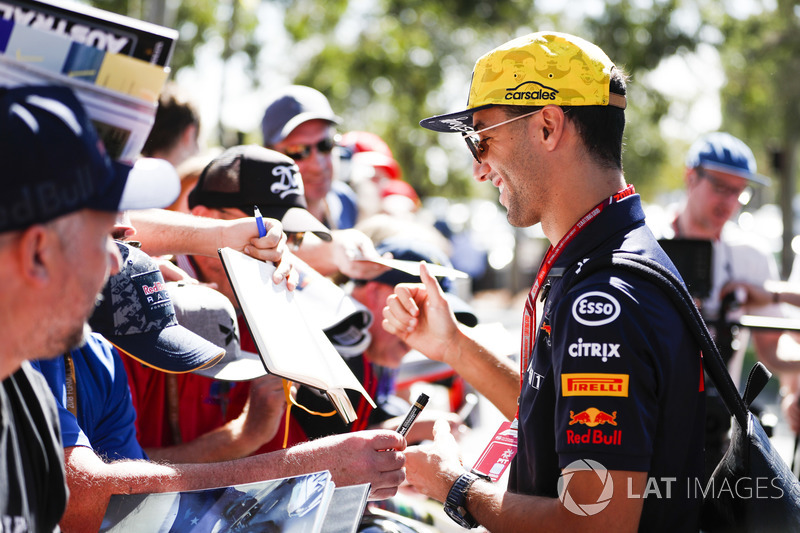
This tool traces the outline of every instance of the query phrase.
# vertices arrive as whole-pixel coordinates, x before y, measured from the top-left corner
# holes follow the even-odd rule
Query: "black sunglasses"
[[[313,148],[316,147],[317,151],[325,154],[330,153],[337,144],[337,137],[328,137],[330,138],[325,138],[315,144],[305,144],[289,145],[283,150],[285,154],[294,160],[297,161],[303,160],[310,156]]]

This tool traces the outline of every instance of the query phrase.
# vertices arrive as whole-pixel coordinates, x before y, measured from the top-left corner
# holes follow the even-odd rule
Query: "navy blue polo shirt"
[[[668,296],[645,278],[610,267],[597,271],[573,286],[569,281],[585,258],[603,256],[617,250],[640,254],[676,270],[644,222],[644,215],[638,195],[632,195],[603,209],[564,249],[550,270],[550,287],[536,334],[536,342],[523,381],[519,409],[519,448],[510,472],[509,491],[558,498],[557,486],[562,469],[576,461],[595,462],[607,470],[648,471],[648,490],[640,496],[626,489],[630,497],[646,496],[639,531],[697,531],[700,503],[698,483],[703,483],[704,395],[699,347]]]

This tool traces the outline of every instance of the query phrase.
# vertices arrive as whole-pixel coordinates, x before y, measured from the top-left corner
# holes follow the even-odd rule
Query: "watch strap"
[[[444,509],[447,515],[457,523],[463,527],[471,529],[477,527],[478,523],[466,508],[466,503],[468,490],[479,477],[473,473],[465,472],[459,476],[453,484],[446,498]]]

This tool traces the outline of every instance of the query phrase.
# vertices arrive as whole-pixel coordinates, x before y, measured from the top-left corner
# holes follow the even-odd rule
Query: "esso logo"
[[[620,304],[613,296],[599,291],[591,291],[582,295],[573,303],[572,310],[573,317],[580,323],[589,326],[598,326],[607,324],[612,322],[620,315]]]

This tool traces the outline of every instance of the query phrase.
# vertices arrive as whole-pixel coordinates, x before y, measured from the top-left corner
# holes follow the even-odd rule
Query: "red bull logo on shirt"
[[[583,373],[566,373],[561,375],[562,392],[562,396],[601,396],[624,397],[628,397],[629,374]]]
[[[570,429],[566,431],[567,444],[588,444],[621,445],[622,430],[613,430],[610,435],[606,434],[600,429],[588,429],[601,425],[608,424],[612,426],[617,426],[617,411],[614,411],[610,414],[593,407],[576,413],[570,410],[570,420],[569,425],[579,424],[589,426],[585,432],[581,432]]]
[[[616,426],[617,411],[613,411],[610,415],[605,412],[592,407],[587,409],[576,414],[572,411],[570,411],[570,420],[569,425],[580,424],[584,424],[590,427],[594,427],[606,423]]]

